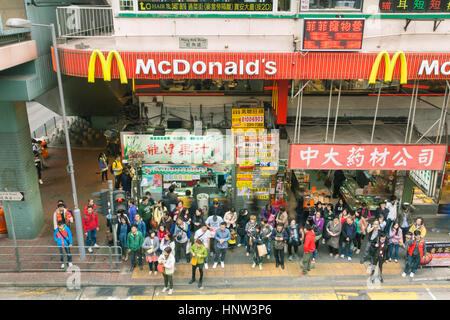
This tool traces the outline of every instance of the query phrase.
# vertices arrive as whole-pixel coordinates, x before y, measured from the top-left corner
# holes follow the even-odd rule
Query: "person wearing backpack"
[[[57,229],[54,230],[54,239],[57,244],[60,253],[61,269],[65,269],[64,259],[64,255],[63,250],[64,248],[65,254],[66,252],[68,265],[70,268],[72,265],[72,258],[70,250],[70,248],[72,245],[72,234],[69,228],[61,221],[60,222],[59,220]]]
[[[186,263],[190,264],[189,263],[189,259],[186,248],[187,248],[187,243],[191,236],[191,233],[188,224],[182,220],[182,217],[178,217],[176,224],[172,225],[171,233],[175,239],[175,259],[177,264],[180,260],[183,254],[186,259]]]
[[[100,153],[98,157],[99,167],[102,177],[102,184],[108,181],[108,160],[105,154],[106,153]]]
[[[122,179],[122,173],[123,167],[122,165],[120,156],[117,156],[114,162],[112,163],[110,171],[114,175],[115,179],[115,189],[119,189]]]
[[[99,227],[98,216],[97,212],[94,211],[92,206],[88,206],[87,210],[87,214],[85,214],[82,220],[84,233],[86,237],[86,244],[88,247],[88,252],[91,253],[93,252],[92,247],[96,248],[100,247],[96,244],[96,232],[99,231]]]
[[[272,230],[272,234],[271,237],[274,242],[273,247],[274,254],[277,268],[281,265],[281,267],[284,271],[284,251],[285,245],[289,239],[289,235],[288,234],[284,228],[283,224],[278,224],[275,229]]]

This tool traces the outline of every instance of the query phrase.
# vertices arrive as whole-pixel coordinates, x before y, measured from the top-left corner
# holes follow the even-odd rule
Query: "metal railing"
[[[103,37],[109,37],[114,35],[114,31],[113,12],[111,7],[107,6],[70,6],[66,7],[58,7],[56,12],[59,37],[68,38]]]
[[[0,272],[40,272],[63,271],[67,269],[67,256],[64,251],[65,269],[61,268],[60,254],[58,246],[23,246],[21,245],[16,247],[12,246],[0,246]],[[85,260],[80,260],[79,246],[72,246],[70,249],[73,265],[77,266],[81,271],[88,272],[120,272],[122,249],[118,246],[100,246],[93,251],[93,253],[88,253]]]
[[[50,119],[40,126],[31,132],[31,136],[34,138],[39,138],[44,137],[48,140],[46,140],[49,144],[53,142],[54,142],[54,138],[56,138],[54,134],[58,129],[62,129],[63,121],[61,116],[57,115]],[[68,126],[71,127],[74,122],[79,118],[75,116],[69,116],[67,117],[68,121]]]
[[[55,116],[51,119],[50,119],[43,124],[37,128],[32,132],[32,137],[35,138],[39,138],[43,136],[50,137],[53,133],[58,127],[62,120],[62,116]]]
[[[27,33],[18,33],[6,35],[1,35],[0,33],[0,47],[9,45],[25,41],[27,41],[31,40],[31,36],[29,32],[25,32]]]

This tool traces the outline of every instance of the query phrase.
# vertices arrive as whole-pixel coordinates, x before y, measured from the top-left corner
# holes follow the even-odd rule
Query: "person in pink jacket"
[[[389,262],[391,262],[393,253],[394,253],[394,260],[397,264],[398,262],[398,250],[400,245],[402,245],[403,239],[402,229],[400,227],[398,222],[395,222],[391,228],[389,234],[389,244],[390,242],[389,249],[389,255],[388,253],[389,258]]]

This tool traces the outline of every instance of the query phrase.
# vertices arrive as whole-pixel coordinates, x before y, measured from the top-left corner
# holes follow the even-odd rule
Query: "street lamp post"
[[[74,201],[74,208],[73,213],[74,213],[77,237],[80,255],[80,259],[82,260],[86,259],[84,241],[84,236],[80,211],[78,205],[78,201],[75,181],[74,170],[69,135],[67,125],[67,121],[61,76],[58,51],[57,49],[56,34],[54,24],[47,25],[43,24],[35,24],[28,20],[16,18],[7,19],[6,26],[17,28],[28,28],[34,26],[49,28],[51,31],[53,48],[54,52],[57,78],[63,121],[63,127],[65,135],[68,160],[68,164],[67,169],[71,179],[73,199]]]

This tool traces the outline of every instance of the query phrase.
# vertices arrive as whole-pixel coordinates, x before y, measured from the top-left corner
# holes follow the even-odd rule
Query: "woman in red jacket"
[[[96,232],[99,231],[98,215],[91,206],[87,206],[87,214],[85,214],[82,220],[84,232],[86,237],[86,241],[88,248],[88,252],[91,253],[93,252],[92,247],[96,248],[100,247],[96,244]]]
[[[315,234],[311,225],[307,222],[305,226],[306,232],[304,242],[304,252],[302,264],[303,275],[306,275],[308,271],[310,271],[311,267],[312,255],[316,248],[315,243]]]

